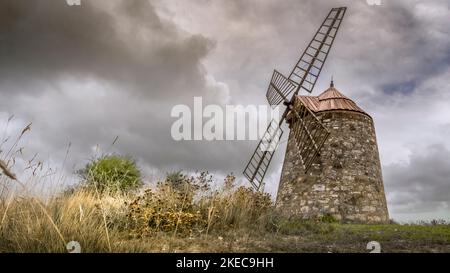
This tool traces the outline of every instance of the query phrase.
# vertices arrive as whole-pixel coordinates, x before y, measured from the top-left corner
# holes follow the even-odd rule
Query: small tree
[[[199,191],[205,192],[210,190],[210,186],[212,182],[212,176],[206,171],[201,172],[194,176],[190,176],[186,175],[181,171],[176,171],[174,172],[170,172],[166,174],[166,179],[162,182],[166,185],[170,186],[173,190],[181,192],[191,191],[193,195]]]
[[[166,174],[166,177],[165,182],[169,185],[175,190],[180,191],[184,191],[187,183],[188,183],[188,178],[181,172],[183,171],[174,171],[176,172],[171,172]]]
[[[137,167],[135,161],[128,157],[113,155],[107,155],[109,156],[104,156],[98,159],[93,160],[77,173],[79,174],[88,187],[94,187],[100,192],[108,191],[113,193],[120,192],[125,192],[136,189],[142,185],[141,173]]]

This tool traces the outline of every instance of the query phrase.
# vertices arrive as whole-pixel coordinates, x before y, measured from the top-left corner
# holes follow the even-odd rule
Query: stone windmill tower
[[[287,149],[280,182],[276,205],[281,214],[290,217],[312,218],[329,215],[344,221],[367,222],[388,222],[388,214],[385,197],[375,132],[372,118],[352,101],[337,90],[332,82],[330,88],[317,97],[299,95],[300,91],[312,92],[338,32],[346,11],[345,7],[331,9],[331,10],[287,78],[275,70],[271,79],[266,96],[270,105],[286,107],[280,120],[272,121],[245,168],[244,174],[256,190],[264,190],[263,180],[279,142],[283,134],[282,124],[286,121],[290,129]]]
[[[287,216],[299,216],[303,218],[313,218],[327,215],[331,215],[337,219],[349,222],[364,222],[373,223],[387,222],[389,219],[385,196],[378,150],[373,119],[353,101],[337,90],[332,81],[330,87],[318,96],[296,96],[296,107],[303,105],[313,112],[330,133],[323,145],[318,155],[312,163],[310,168],[305,172],[305,167],[302,161],[300,150],[308,148],[303,146],[297,146],[292,131],[289,137],[279,188],[276,205],[280,212]],[[296,120],[287,120],[291,124]]]

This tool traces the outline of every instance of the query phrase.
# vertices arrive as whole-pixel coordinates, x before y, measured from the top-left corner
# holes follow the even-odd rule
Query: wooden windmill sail
[[[327,129],[317,118],[313,112],[300,101],[296,102],[295,98],[300,91],[312,92],[333,44],[343,19],[346,12],[346,7],[340,7],[331,9],[322,24],[290,73],[287,78],[275,69],[269,85],[266,96],[270,105],[275,106],[283,104],[287,107],[279,122],[272,121],[267,130],[250,159],[243,172],[245,176],[256,190],[262,190],[263,180],[283,132],[281,125],[288,119],[294,134],[296,142],[305,172],[308,170],[314,160],[318,155],[322,146],[330,134]],[[299,104],[294,109],[294,102]]]

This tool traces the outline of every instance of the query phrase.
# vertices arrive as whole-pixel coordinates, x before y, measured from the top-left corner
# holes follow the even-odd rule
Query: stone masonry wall
[[[381,223],[389,220],[375,131],[372,119],[368,116],[362,113],[347,111],[331,111],[318,114],[318,118],[327,126],[331,133],[321,150],[321,154],[305,175],[292,134],[289,138],[276,203],[277,208],[282,215],[289,217],[300,217],[306,219],[327,215],[331,215],[337,219],[346,222]]]

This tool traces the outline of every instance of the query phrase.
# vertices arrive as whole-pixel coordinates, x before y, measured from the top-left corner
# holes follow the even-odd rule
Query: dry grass
[[[0,208],[1,213],[5,215],[5,220],[0,228],[1,235],[0,240],[0,252],[66,252],[66,244],[73,240],[78,241],[87,249],[94,251],[109,251],[107,235],[102,219],[102,212],[100,201],[90,194],[84,193],[78,193],[68,197],[54,198],[46,204],[34,197],[24,198],[15,198],[9,206],[9,210],[5,207]]]
[[[219,233],[224,230],[230,231],[244,228],[241,223],[246,223],[250,226],[255,227],[262,224],[257,222],[262,216],[249,215],[245,214],[246,210],[253,213],[252,203],[249,198],[242,193],[243,188],[224,194],[215,193],[207,200],[203,198],[196,201],[183,198],[183,194],[175,191],[164,185],[138,196],[114,195],[106,195],[98,196],[95,192],[83,190],[70,194],[56,196],[45,202],[34,197],[16,197],[5,201],[0,204],[0,214],[2,218],[0,229],[0,252],[66,252],[66,244],[70,241],[78,241],[85,252],[162,251],[170,251],[176,242],[185,241],[189,242],[193,238],[204,238]],[[136,243],[137,241],[162,240],[165,242],[159,245]],[[246,217],[254,217],[253,225],[246,221]],[[240,211],[237,206],[241,206],[244,212]]]

